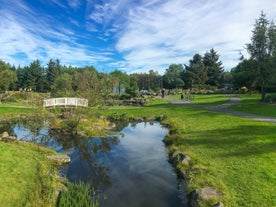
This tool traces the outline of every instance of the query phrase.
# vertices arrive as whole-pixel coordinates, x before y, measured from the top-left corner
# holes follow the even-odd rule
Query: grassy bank
[[[171,151],[179,150],[192,157],[192,168],[203,169],[190,174],[189,191],[206,186],[211,186],[219,190],[223,193],[223,197],[219,199],[227,206],[255,206],[270,207],[276,205],[274,193],[275,191],[275,173],[274,166],[276,157],[275,154],[275,147],[276,130],[275,125],[245,119],[185,106],[175,106],[168,104],[161,104],[147,107],[134,107],[114,108],[100,112],[106,115],[120,117],[141,117],[158,116],[163,115],[166,119],[162,122],[170,126],[170,133],[166,139]],[[179,165],[178,168],[182,171],[186,166]]]
[[[32,144],[15,142],[9,143],[0,142],[0,150],[1,154],[0,159],[0,186],[1,190],[0,197],[0,206],[2,207],[41,206],[54,206],[56,200],[56,196],[54,190],[55,185],[58,183],[55,179],[56,170],[50,162],[46,159],[45,155],[54,153],[46,148],[38,147]]]
[[[242,100],[242,102],[238,104],[231,107],[231,109],[248,113],[265,116],[274,117],[276,118],[276,104],[267,103],[263,102],[265,103],[260,102],[260,94],[240,94],[236,96],[240,97]]]

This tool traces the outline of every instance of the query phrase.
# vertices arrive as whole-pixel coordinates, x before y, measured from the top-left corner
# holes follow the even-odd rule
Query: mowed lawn
[[[272,117],[276,118],[276,103],[265,103],[260,102],[260,94],[239,94],[241,95],[236,95],[243,100],[238,104],[231,107],[231,109],[248,113],[256,114],[257,115],[261,115],[265,116]]]

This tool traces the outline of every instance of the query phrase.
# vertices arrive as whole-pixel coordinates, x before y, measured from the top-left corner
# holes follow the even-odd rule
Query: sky
[[[81,67],[93,65],[100,72],[110,72],[117,69],[127,73],[139,73],[151,70],[158,71],[161,75],[172,64],[188,64],[190,59],[197,53],[203,55],[212,48],[218,53],[226,71],[230,70],[239,63],[240,51],[246,56],[245,44],[250,42],[255,22],[263,10],[266,15],[267,19],[276,21],[276,0],[270,0],[132,0],[0,0],[0,60],[4,61],[16,66],[26,66],[38,59],[44,67],[50,59],[59,59],[62,65]]]

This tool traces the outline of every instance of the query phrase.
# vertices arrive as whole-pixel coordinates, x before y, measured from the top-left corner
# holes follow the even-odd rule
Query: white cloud
[[[173,63],[187,63],[195,53],[203,54],[212,48],[218,51],[224,64],[226,69],[230,69],[238,63],[239,51],[244,49],[244,45],[250,41],[251,31],[256,18],[258,18],[262,9],[271,15],[275,20],[276,9],[274,0],[239,0],[229,1],[225,0],[209,1],[173,0],[165,1],[151,1],[150,6],[144,5],[130,9],[126,28],[118,40],[116,47],[124,56],[127,65],[129,69],[138,67],[142,70],[146,71],[151,67],[160,68]]]
[[[60,27],[60,31],[58,31],[46,26],[37,27],[37,23],[27,22],[23,19],[7,13],[3,16],[2,15],[0,14],[1,21],[0,26],[0,43],[1,47],[0,52],[0,58],[5,61],[17,65],[27,65],[34,60],[39,59],[44,65],[51,58],[55,59],[58,58],[62,60],[62,64],[75,65],[76,62],[84,64],[96,64],[100,61],[107,61],[111,59],[105,54],[93,52],[89,51],[86,47],[75,42],[76,37],[73,31]],[[18,58],[23,56],[25,58]]]

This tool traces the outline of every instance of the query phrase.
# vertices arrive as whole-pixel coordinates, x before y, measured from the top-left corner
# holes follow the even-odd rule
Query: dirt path
[[[267,122],[276,124],[276,118],[273,118],[264,116],[256,115],[238,111],[236,111],[229,109],[229,107],[238,103],[242,100],[241,99],[233,95],[226,95],[230,98],[229,102],[219,105],[213,105],[209,106],[207,105],[193,104],[187,101],[174,99],[170,99],[169,97],[165,97],[165,99],[169,101],[173,104],[177,105],[190,106],[197,107],[213,111],[221,113],[229,114],[230,115],[242,117],[259,121]]]

